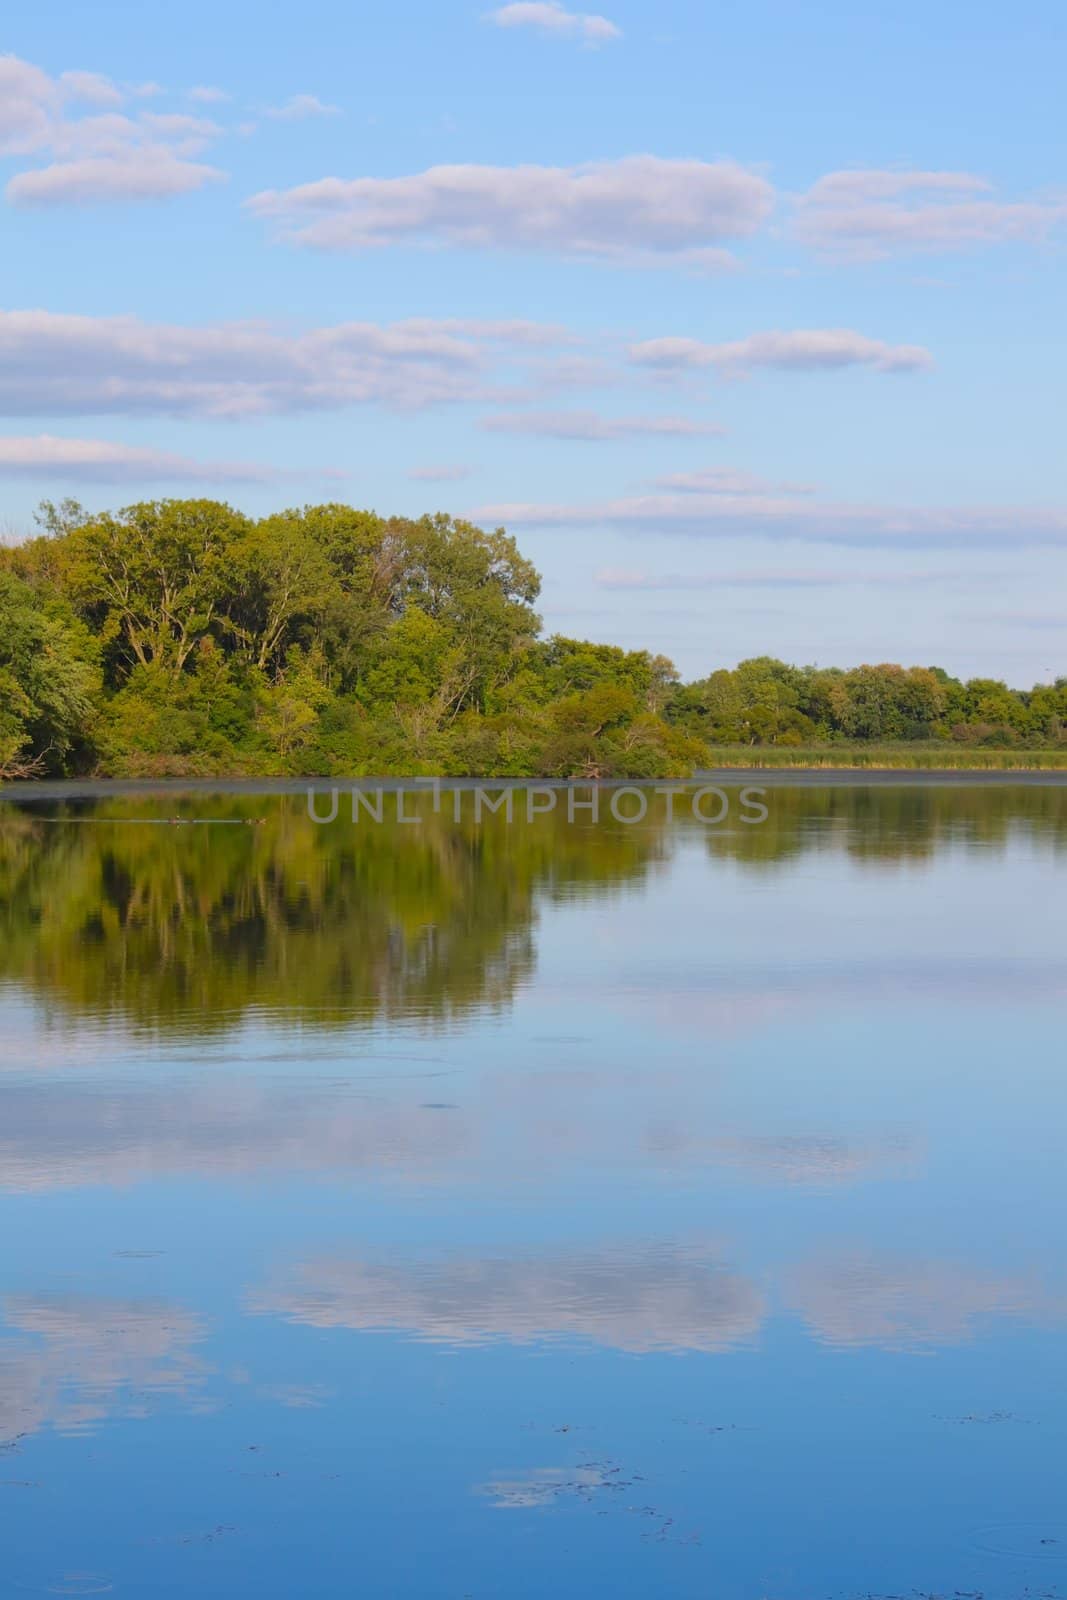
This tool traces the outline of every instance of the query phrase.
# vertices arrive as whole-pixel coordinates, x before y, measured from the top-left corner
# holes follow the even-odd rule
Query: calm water
[[[770,789],[766,824],[699,825],[682,805],[639,826],[434,816],[415,824],[312,824],[298,795],[0,803],[0,1594],[256,1597],[806,1597],[971,1592],[1013,1597],[1067,1594],[1065,1018],[1067,787],[938,787]]]

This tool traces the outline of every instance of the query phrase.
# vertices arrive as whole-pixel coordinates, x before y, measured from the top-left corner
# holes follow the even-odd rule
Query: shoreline
[[[686,779],[605,779],[595,782],[599,789],[670,787],[689,790],[705,786],[768,788],[986,786],[1067,787],[1067,768],[992,768],[786,767],[728,767],[701,769]],[[305,795],[309,789],[321,794],[337,788],[340,793],[380,791],[429,795],[431,780],[396,776],[345,778],[310,775],[303,777],[253,778],[69,779],[23,780],[0,783],[0,799],[15,802],[104,799],[110,797],[142,798],[179,794],[270,796]],[[444,777],[439,780],[442,792],[536,788],[566,791],[593,787],[593,780],[522,777]]]

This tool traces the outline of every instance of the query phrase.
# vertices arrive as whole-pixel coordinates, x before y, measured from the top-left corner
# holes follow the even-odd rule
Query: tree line
[[[540,576],[503,529],[487,531],[451,516],[389,517],[339,504],[308,506],[253,520],[219,501],[174,499],[91,515],[74,501],[41,504],[38,535],[0,552],[0,777],[97,773],[105,775],[446,774],[565,777],[686,776],[726,745],[796,747],[861,742],[925,741],[1003,747],[1067,747],[1067,679],[1019,692],[992,678],[960,682],[939,668],[866,665],[850,669],[797,667],[763,656],[686,684],[665,656],[542,633],[537,611]]]

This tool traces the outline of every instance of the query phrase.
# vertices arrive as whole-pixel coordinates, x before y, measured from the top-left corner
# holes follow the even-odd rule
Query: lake
[[[250,1597],[712,1597],[716,1600],[982,1593],[987,1599],[1067,1594],[1065,1003],[1067,999],[1067,784],[1060,782],[771,782],[760,821],[740,809],[744,776],[718,801],[653,795],[640,822],[556,805],[474,814],[474,793],[404,796],[412,823],[342,797],[334,822],[311,821],[304,793],[25,789],[0,801],[0,1594]]]

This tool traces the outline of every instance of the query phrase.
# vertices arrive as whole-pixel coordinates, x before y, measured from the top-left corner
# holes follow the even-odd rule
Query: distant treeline
[[[1067,749],[1067,679],[1019,692],[993,679],[956,680],[940,668],[869,664],[851,669],[796,667],[762,656],[685,685],[666,657],[540,633],[538,573],[503,530],[488,532],[445,515],[395,519],[330,503],[254,520],[212,500],[167,500],[91,516],[73,501],[41,505],[41,535],[0,552],[0,777],[93,772],[108,775],[423,773],[530,776],[680,776],[714,762],[716,746],[805,748],[908,741],[996,748]]]

